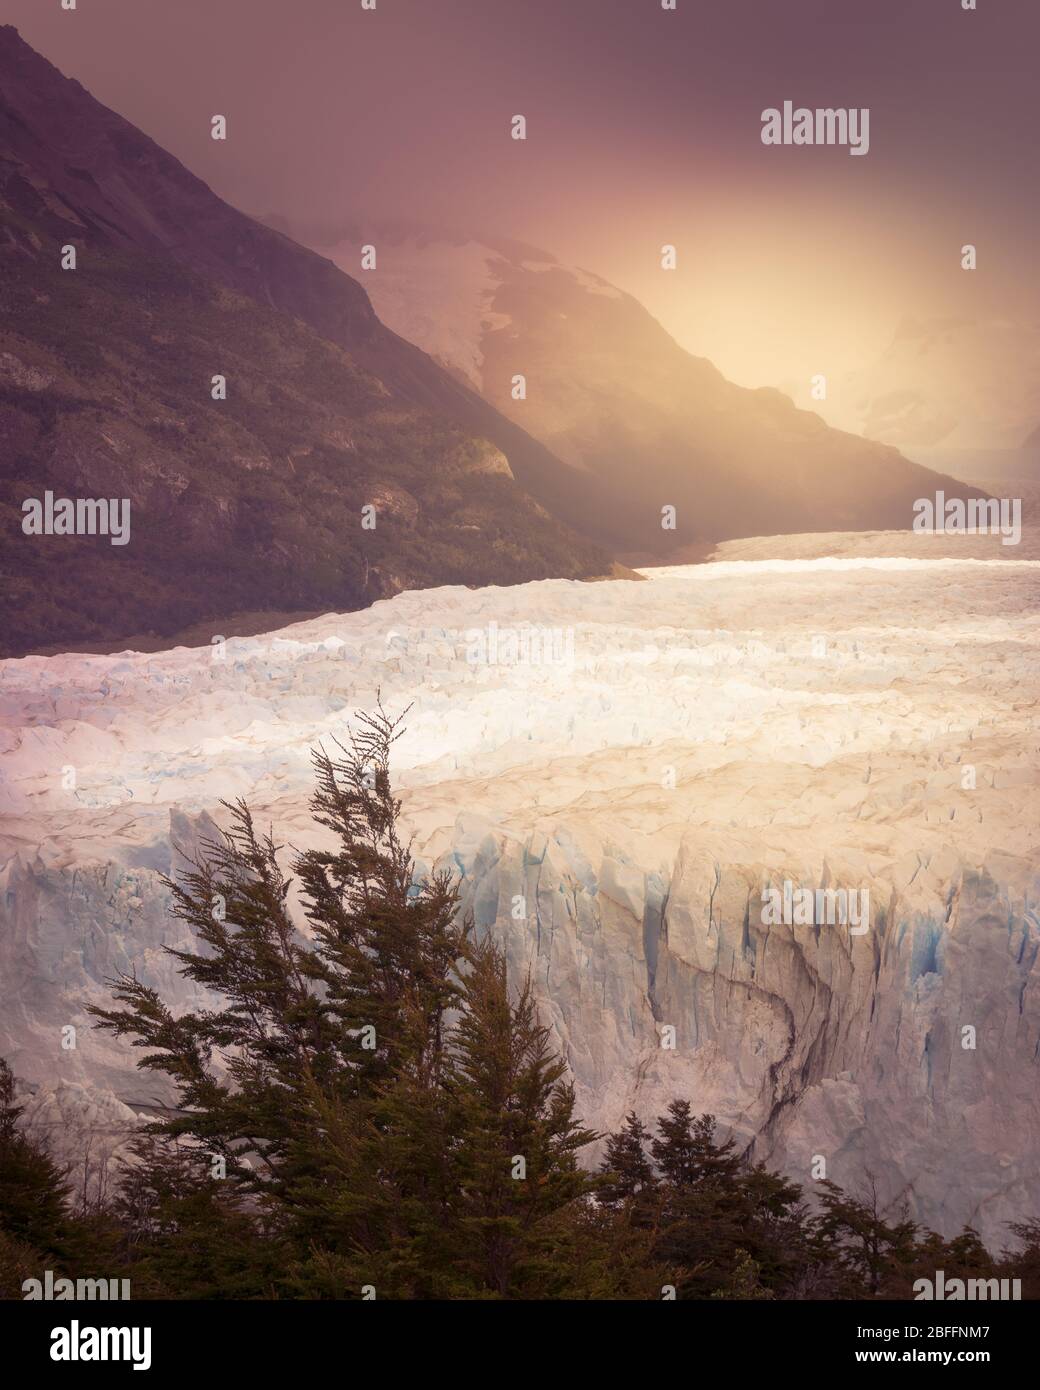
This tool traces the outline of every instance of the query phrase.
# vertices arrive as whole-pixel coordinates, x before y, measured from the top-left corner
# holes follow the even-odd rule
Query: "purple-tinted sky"
[[[378,0],[376,12],[362,12],[360,0],[80,0],[76,12],[62,12],[58,0],[5,0],[4,15],[48,58],[150,134],[237,206],[302,225],[396,215],[518,237],[598,272],[639,295],[687,347],[710,356],[734,378],[754,385],[825,367],[836,374],[874,360],[905,316],[1038,319],[1037,275],[1040,0],[977,0],[979,10],[965,13],[959,0],[679,0],[676,12],[662,11],[659,0]],[[767,148],[760,143],[761,111],[789,99],[808,106],[870,107],[870,154],[860,159],[839,148]],[[657,255],[664,241],[679,246],[679,270],[663,275]],[[976,242],[981,266],[973,275],[960,270],[959,247]],[[218,111],[230,119],[226,145],[209,139],[209,117]],[[509,140],[509,119],[520,111],[529,119],[527,143]]]

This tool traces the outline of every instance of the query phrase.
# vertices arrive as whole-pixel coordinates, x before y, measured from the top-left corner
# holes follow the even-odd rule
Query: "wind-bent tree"
[[[403,730],[380,709],[366,716],[335,758],[318,751],[313,816],[334,838],[334,847],[298,853],[293,863],[311,933],[300,934],[289,911],[294,882],[283,875],[274,839],[259,832],[245,803],[226,804],[232,827],[216,842],[207,842],[180,880],[168,880],[176,914],[193,928],[199,951],[172,951],[183,974],[218,998],[220,1006],[175,1016],[155,990],[126,975],[113,983],[121,1009],[93,1009],[101,1025],[143,1050],[140,1066],[169,1074],[178,1088],[177,1112],[153,1123],[132,1182],[144,1228],[158,1220],[169,1243],[171,1213],[197,1222],[207,1209],[190,1201],[190,1183],[219,1182],[229,1233],[243,1212],[253,1211],[266,1239],[281,1242],[287,1291],[299,1295],[422,1297],[583,1296],[566,1262],[545,1263],[565,1217],[581,1222],[593,1182],[576,1163],[576,1152],[596,1136],[577,1125],[572,1092],[537,1015],[528,982],[511,1002],[502,955],[491,942],[475,945],[459,910],[458,888],[446,873],[417,880],[409,847],[401,842],[389,770],[390,749]]]

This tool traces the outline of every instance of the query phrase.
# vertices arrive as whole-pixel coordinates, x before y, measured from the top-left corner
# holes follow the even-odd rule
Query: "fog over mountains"
[[[403,588],[441,582],[505,583],[547,575],[594,575],[610,569],[606,553],[547,514],[515,480],[540,478],[565,491],[568,468],[376,318],[364,289],[325,260],[229,207],[164,151],[40,57],[9,26],[0,29],[0,270],[5,313],[0,338],[6,567],[18,601],[4,650],[175,633],[191,624],[252,610],[283,612],[356,607]],[[21,504],[46,488],[60,496],[129,497],[134,541],[114,555],[106,539],[76,537],[45,545],[21,535]],[[360,528],[363,505],[375,505],[381,524],[372,532]],[[76,247],[76,270],[61,269],[61,247]],[[210,395],[215,373],[227,378],[227,400]]]
[[[379,266],[361,277],[382,320],[428,352],[587,478],[586,525],[624,559],[666,558],[691,543],[749,536],[854,529],[900,529],[909,525],[913,500],[941,488],[960,496],[964,484],[934,477],[885,442],[843,433],[772,388],[751,390],[729,383],[708,360],[688,354],[636,300],[589,270],[559,264],[548,252],[493,238],[376,225],[339,235],[333,227],[300,228],[298,234],[350,272],[360,266],[362,243],[379,249]],[[661,531],[661,508],[666,503],[678,508],[677,530]],[[526,376],[526,400],[514,400],[512,382],[516,372]]]
[[[922,343],[942,356],[945,330],[909,331],[861,389],[874,440],[834,429],[775,389],[744,389],[680,347],[636,299],[589,270],[482,232],[434,233],[364,222],[320,226],[246,216],[4,27],[0,29],[0,500],[8,600],[0,675],[4,777],[0,784],[0,1046],[53,1125],[118,1131],[149,1103],[127,1047],[92,1028],[86,1006],[110,1003],[112,975],[129,968],[177,1007],[204,1003],[163,948],[192,944],[163,880],[215,830],[222,800],[241,796],[287,845],[321,836],[308,812],[313,747],[345,736],[358,709],[412,707],[394,765],[421,869],[451,870],[479,932],[502,941],[515,979],[528,971],[589,1125],[616,1127],[630,1108],[649,1120],[676,1094],[713,1113],[746,1152],[805,1180],[818,1153],[849,1188],[873,1173],[883,1202],[949,1233],[969,1221],[998,1243],[1008,1221],[1040,1208],[1038,770],[1035,707],[1039,548],[1034,528],[1013,553],[996,537],[910,535],[916,498],[978,492],[906,457],[886,439],[910,418],[925,447],[977,443],[952,405],[900,385]],[[27,536],[22,503],[43,495],[130,499],[130,538]],[[867,931],[762,917],[763,894],[780,885],[868,894]],[[1007,396],[992,379],[970,404],[976,418],[1007,418]],[[1023,395],[1021,446],[1036,455],[1035,396]],[[517,658],[532,629],[548,636],[548,659]]]
[[[1040,482],[1040,323],[1008,318],[907,319],[900,323],[883,356],[842,384],[864,435],[900,445],[928,466],[982,483],[1001,478]]]
[[[543,253],[505,245],[385,241],[378,271],[356,279],[332,262],[229,206],[171,156],[38,55],[8,26],[0,30],[0,277],[5,314],[0,336],[3,455],[0,500],[15,609],[4,652],[157,642],[201,625],[241,631],[275,615],[357,607],[405,588],[442,583],[513,583],[546,576],[593,577],[611,572],[612,560],[681,559],[728,537],[825,530],[906,528],[914,499],[941,486],[953,497],[964,485],[933,477],[891,448],[834,431],[775,391],[740,389],[682,350],[636,301],[591,274],[559,266]],[[116,549],[94,535],[25,543],[22,503],[51,494],[129,499],[133,541]],[[509,384],[518,371],[529,381],[526,401],[513,401]],[[61,268],[62,247],[76,248],[76,270]],[[379,514],[375,531],[361,529],[366,504]],[[341,267],[357,268],[341,245],[331,248]],[[227,399],[212,399],[217,375],[226,379]],[[675,509],[675,529],[661,528],[665,507]]]

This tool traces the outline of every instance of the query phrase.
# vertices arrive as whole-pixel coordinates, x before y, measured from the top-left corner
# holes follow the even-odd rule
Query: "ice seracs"
[[[206,646],[159,653],[21,659],[0,666],[6,747],[0,880],[0,1052],[43,1091],[56,1081],[111,1090],[131,1107],[144,1099],[129,1051],[91,1027],[86,1004],[108,1002],[107,978],[131,967],[176,1007],[196,998],[161,948],[187,944],[160,878],[213,834],[221,799],[243,796],[284,845],[312,844],[310,748],[345,734],[355,708],[412,706],[394,765],[419,864],[452,868],[477,926],[504,941],[514,975],[531,970],[545,1019],[573,1072],[582,1118],[598,1130],[617,1125],[628,1108],[651,1119],[676,1095],[711,1113],[745,1145],[810,1186],[820,1172],[852,1190],[872,1172],[882,1199],[947,1232],[969,1221],[999,1245],[1007,1222],[1040,1210],[1040,1055],[1037,693],[1040,567],[1034,560],[881,557],[869,536],[866,556],[803,558],[773,540],[772,558],[651,571],[648,583],[548,581],[511,588],[410,591],[359,613],[327,616],[264,636],[227,639],[222,661]],[[869,895],[862,934],[810,920],[762,920],[763,887]],[[525,660],[520,643],[480,655],[467,634],[533,629],[573,634],[571,661]],[[80,789],[120,787],[120,798],[81,798],[61,784],[70,765]],[[909,556],[942,538],[903,537]],[[70,1024],[77,1046],[60,1046]]]

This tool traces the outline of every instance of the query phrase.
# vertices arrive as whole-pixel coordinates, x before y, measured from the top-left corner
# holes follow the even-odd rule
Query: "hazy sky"
[[[147,132],[238,207],[302,223],[395,215],[515,236],[604,275],[639,296],[681,342],[744,384],[795,386],[814,370],[839,375],[875,359],[904,317],[1039,318],[1036,261],[1040,124],[1036,82],[1040,0],[977,0],[977,12],[964,12],[959,0],[679,0],[675,12],[662,11],[659,0],[378,0],[376,12],[362,12],[360,0],[80,0],[76,12],[62,12],[59,0],[4,0],[4,17],[60,68]],[[840,148],[762,146],[761,112],[787,99],[798,105],[870,108],[870,152],[859,158]],[[678,246],[678,271],[662,272],[658,252],[665,241]],[[979,247],[979,270],[961,271],[960,246],[970,241]],[[228,143],[209,139],[209,117],[228,116]],[[509,139],[509,121],[518,112],[528,118],[527,142]]]

